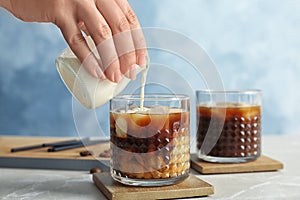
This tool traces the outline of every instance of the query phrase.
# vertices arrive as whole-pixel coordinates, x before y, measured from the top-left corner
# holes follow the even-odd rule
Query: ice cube
[[[170,108],[166,106],[153,106],[155,107],[151,107],[149,111],[149,114],[169,114],[170,110]]]
[[[126,119],[121,116],[118,116],[116,120],[116,133],[117,137],[122,138],[127,138],[127,129],[128,131],[127,123]]]
[[[145,127],[143,126],[147,126],[151,121],[149,114],[145,113],[141,113],[140,112],[132,114],[131,113],[131,117],[135,124],[135,125]]]

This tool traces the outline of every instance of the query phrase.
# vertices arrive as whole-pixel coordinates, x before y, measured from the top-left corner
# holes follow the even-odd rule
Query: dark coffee
[[[204,141],[204,138],[207,137],[206,142],[209,142],[206,144],[213,146],[212,150],[205,156],[220,157],[247,157],[251,159],[255,159],[260,155],[261,149],[261,107],[259,106],[244,105],[231,103],[232,104],[227,104],[222,107],[218,107],[200,106],[197,107],[198,125],[197,136],[197,148],[200,149]],[[221,126],[223,119],[218,117],[212,118],[212,112],[217,113],[225,113],[225,121],[219,138],[215,138],[216,134],[209,135],[207,134],[210,123],[212,121],[211,129],[212,127],[212,132],[217,131],[216,127]]]
[[[111,149],[112,153],[111,162],[113,173],[125,178],[142,179],[160,179],[177,177],[188,174],[189,168],[189,132],[189,112],[183,112],[178,109],[176,109],[161,113],[149,112],[125,113],[121,111],[117,112],[110,112]]]

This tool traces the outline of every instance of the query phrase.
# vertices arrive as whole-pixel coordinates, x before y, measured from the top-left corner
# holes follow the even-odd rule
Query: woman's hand
[[[57,25],[60,29],[65,39],[74,53],[83,64],[88,73],[94,77],[102,79],[107,78],[112,81],[117,82],[121,81],[121,75],[124,74],[133,79],[135,78],[135,74],[136,64],[140,66],[144,65],[146,61],[146,48],[145,41],[137,17],[126,0],[0,0],[0,5],[9,11],[15,16],[20,19],[27,22],[51,22]],[[99,60],[91,52],[82,33],[82,31],[91,36],[94,42],[97,46],[97,50],[100,56]]]

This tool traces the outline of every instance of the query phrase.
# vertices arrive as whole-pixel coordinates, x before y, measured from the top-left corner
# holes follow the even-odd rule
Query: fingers
[[[127,0],[115,0],[122,11],[126,17],[127,20],[130,26],[131,32],[131,34],[133,41],[135,49],[136,57],[137,64],[140,66],[144,66],[146,63],[146,57],[147,53],[146,48],[146,42],[137,17],[130,6]]]
[[[80,30],[77,25],[77,22],[74,20],[67,20],[63,21],[63,19],[61,22],[57,24],[59,28],[60,28],[63,35],[68,44],[74,53],[83,64],[83,65],[89,74],[96,78],[102,79],[106,78],[105,77],[102,71],[96,58],[91,52]]]
[[[118,55],[119,56],[120,66],[121,73],[124,74],[130,78],[135,79],[135,72],[137,60],[136,59],[135,48],[131,34],[130,29],[130,25],[126,17],[123,12],[119,7],[117,3],[114,1],[99,0],[96,3],[98,9],[102,14],[110,27],[113,35],[114,44]],[[109,67],[108,71],[112,70]]]
[[[137,18],[126,0],[95,0],[93,1],[79,1],[77,6],[73,6],[75,10],[60,12],[64,23],[56,23],[60,28],[65,38],[72,50],[83,64],[88,73],[97,78],[103,78],[107,77],[110,81],[119,82],[122,78],[122,74],[132,79],[135,79],[137,64],[141,66],[145,65],[146,59],[146,43]],[[97,48],[91,52],[81,32],[91,36]]]
[[[112,33],[110,28],[106,21],[102,15],[98,10],[95,4],[88,5],[84,5],[88,8],[82,10],[79,14],[79,18],[83,20],[85,25],[97,48],[97,49],[93,50],[94,54],[99,54],[101,61],[101,67],[105,74],[107,78],[114,82],[119,82],[122,77],[120,70],[120,66],[116,50],[112,36]]]

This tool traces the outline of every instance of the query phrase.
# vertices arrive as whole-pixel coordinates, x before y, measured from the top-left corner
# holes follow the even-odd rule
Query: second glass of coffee
[[[261,90],[229,91],[223,91],[203,90],[196,92],[197,100],[197,120],[198,124],[197,131],[197,145],[198,157],[203,160],[211,162],[230,163],[237,163],[251,161],[259,157],[261,153]]]

